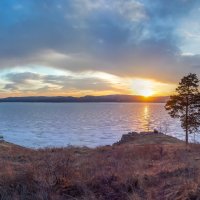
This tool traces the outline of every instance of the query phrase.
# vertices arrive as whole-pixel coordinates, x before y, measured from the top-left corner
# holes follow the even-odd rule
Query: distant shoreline
[[[44,96],[39,96],[19,97],[12,97],[2,98],[0,99],[0,103],[10,102],[10,103],[14,102],[33,103],[165,103],[169,97],[167,96],[156,96],[146,97],[134,95],[108,95],[104,96],[85,96],[81,97],[61,96],[50,97]]]
[[[55,104],[53,103],[57,104],[55,103],[60,104],[84,104],[95,103],[93,104],[97,103],[99,104],[103,103],[114,104],[116,103],[117,104],[119,103],[124,104],[122,103],[127,104],[139,103],[143,104],[147,103],[154,104],[165,104],[165,102],[102,102],[104,101],[100,102],[41,102],[43,101],[40,102],[39,101],[37,102],[32,101],[34,102],[23,101],[9,102],[10,101],[6,102],[7,101],[3,102],[0,102],[0,103],[4,104],[2,103],[37,103],[35,104],[39,103],[50,103]]]

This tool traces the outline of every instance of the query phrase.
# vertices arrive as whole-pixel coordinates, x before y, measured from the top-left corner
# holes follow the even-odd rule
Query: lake
[[[24,146],[29,147],[36,148],[53,146],[60,147],[71,145],[94,147],[98,146],[111,144],[119,140],[123,134],[125,134],[131,131],[146,131],[155,129],[184,140],[184,133],[178,121],[170,118],[164,108],[164,103],[0,103],[0,134],[3,135],[5,140]],[[194,138],[191,135],[191,140]]]

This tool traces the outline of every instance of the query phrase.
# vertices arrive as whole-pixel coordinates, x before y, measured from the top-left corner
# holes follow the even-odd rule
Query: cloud
[[[200,15],[198,9],[200,2],[196,0],[175,0],[171,1],[161,0],[155,0],[153,1],[145,0],[44,0],[0,0],[0,38],[1,42],[0,49],[0,72],[6,69],[24,68],[33,69],[36,65],[68,71],[79,74],[90,71],[97,72],[102,72],[126,79],[136,77],[156,79],[165,82],[175,82],[184,74],[190,72],[200,73],[198,52],[195,44],[189,46],[188,42],[183,43],[189,35],[191,40],[196,41],[199,32],[197,20],[195,27],[189,26],[187,22],[195,21]],[[69,77],[46,77],[40,74],[36,70],[34,74],[26,73],[22,73],[10,74],[7,78],[8,82],[4,89],[16,89],[14,84],[20,85],[21,90],[26,89],[37,83],[35,90],[41,88],[46,89],[63,87],[63,89],[74,88],[78,89],[101,90],[113,90],[112,86],[110,87],[108,82],[90,77],[86,79],[73,79]]]
[[[16,85],[11,83],[12,84],[6,84],[3,88],[4,90],[9,91],[9,90],[14,91],[18,91],[19,89]]]
[[[28,82],[30,80],[38,80],[40,79],[40,75],[35,73],[27,72],[23,72],[25,73],[20,73],[14,74],[16,73],[7,74],[7,79],[10,81],[14,82],[16,84],[24,84]]]
[[[115,93],[119,93],[124,92],[124,88],[117,83],[114,83],[113,80],[109,80],[106,78],[102,78],[98,77],[98,73],[93,75],[95,76],[94,77],[80,76],[78,74],[64,75],[46,75],[38,74],[30,72],[25,72],[23,73],[10,73],[6,74],[5,79],[5,83],[3,88],[4,92],[14,91],[22,94],[24,92],[28,93],[27,92],[35,94],[38,94],[43,91],[48,92],[58,93],[59,92],[65,93],[66,95],[72,92],[87,92],[89,91],[90,93],[98,91],[101,92],[107,92],[107,91]]]

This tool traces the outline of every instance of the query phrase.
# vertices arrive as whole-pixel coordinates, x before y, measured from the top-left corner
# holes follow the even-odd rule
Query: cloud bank
[[[197,0],[175,0],[171,1],[161,0],[95,0],[0,0],[0,61],[1,91],[4,96],[13,94],[23,95],[27,91],[39,94],[45,91],[45,94],[53,94],[53,90],[56,94],[86,94],[94,92],[115,93],[129,93],[131,90],[130,80],[138,78],[151,79],[168,84],[172,84],[178,81],[180,77],[189,72],[200,73],[200,51],[198,42],[200,42],[200,25],[197,19],[200,17],[200,2]],[[118,79],[118,81],[109,81],[102,78],[102,73],[106,76],[111,76],[114,80]],[[53,76],[52,72],[56,70],[58,74]],[[85,77],[91,71],[93,75]],[[71,77],[69,74],[76,75]]]

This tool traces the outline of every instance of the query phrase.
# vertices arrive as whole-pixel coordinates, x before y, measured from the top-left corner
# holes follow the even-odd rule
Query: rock
[[[151,135],[160,134],[164,134],[160,132],[156,129],[152,130],[154,131],[141,132],[140,133],[140,134]]]
[[[120,140],[121,141],[119,141],[114,144],[118,144],[116,145],[129,142],[130,140],[134,140],[138,135],[139,137],[139,133],[135,132],[130,132],[127,134],[123,134]]]
[[[178,139],[168,135],[166,135],[156,130],[155,130],[151,132],[139,132],[141,133],[135,132],[130,132],[127,134],[122,135],[121,139],[117,142],[113,144],[116,145],[120,145],[126,143],[138,145],[143,144],[157,144],[166,143],[164,144],[173,143],[178,143],[183,142]]]

